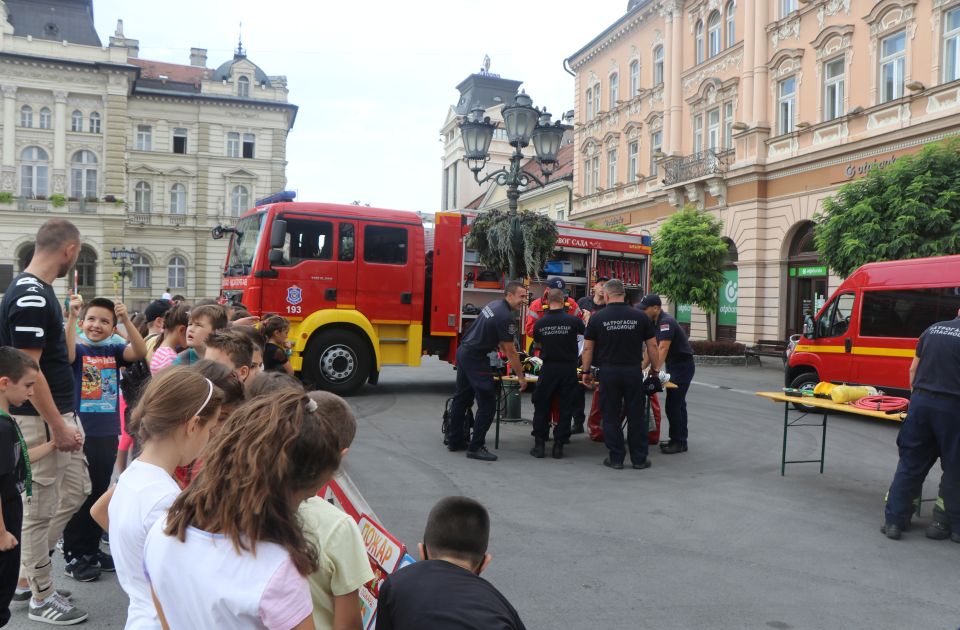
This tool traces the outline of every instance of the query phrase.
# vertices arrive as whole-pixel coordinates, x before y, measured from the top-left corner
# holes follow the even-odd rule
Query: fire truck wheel
[[[313,337],[307,347],[304,360],[306,375],[318,388],[341,395],[352,393],[361,387],[369,377],[371,362],[368,350],[362,338],[353,332],[342,330],[328,330],[320,333]]]
[[[803,372],[794,378],[790,386],[791,388],[803,391],[812,391],[819,381],[819,378],[816,372]],[[794,408],[800,411],[809,413],[816,410],[816,407],[794,403]]]

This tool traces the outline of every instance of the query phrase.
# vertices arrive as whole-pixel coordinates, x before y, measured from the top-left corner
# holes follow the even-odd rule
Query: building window
[[[39,129],[52,129],[52,117],[51,110],[46,107],[42,107],[39,113]]]
[[[721,137],[720,134],[721,129],[720,120],[720,107],[708,110],[707,117],[707,130],[708,148],[714,151],[720,148]]]
[[[703,149],[703,114],[699,114],[694,117],[693,139],[694,149],[694,153],[700,153]]]
[[[76,280],[80,288],[80,294],[90,293],[96,295],[96,254],[92,251],[86,248],[82,248],[77,260],[75,267],[77,274]]]
[[[734,113],[734,105],[733,100],[724,104],[724,138],[723,145],[724,149],[733,149],[733,141],[732,137],[733,133]]]
[[[556,220],[559,221],[564,221],[565,217],[565,211],[563,210],[557,210],[556,216]]]
[[[31,106],[25,105],[21,107],[20,114],[20,126],[24,128],[32,128],[33,124],[33,112]]]
[[[90,114],[89,121],[89,132],[95,134],[101,133],[101,118],[100,113],[94,112]]]
[[[175,128],[173,131],[173,145],[172,149],[174,154],[187,154],[187,143],[188,131],[184,128]]]
[[[237,217],[248,209],[249,203],[249,196],[248,189],[242,185],[237,185],[232,188],[231,193],[231,212],[232,216]]]
[[[227,157],[236,158],[240,158],[240,134],[237,132],[229,132],[227,135]]]
[[[844,111],[845,75],[845,62],[843,58],[839,58],[824,64],[824,120],[828,121],[843,115]]]
[[[132,266],[132,288],[150,288],[150,268],[149,261],[142,255],[138,255],[133,259]]]
[[[152,127],[148,125],[137,125],[136,142],[136,149],[140,151],[152,151]]]
[[[630,90],[630,98],[634,98],[639,94],[640,88],[640,80],[639,76],[640,66],[639,61],[635,60],[629,64]]]
[[[905,47],[906,41],[905,30],[885,38],[881,42],[880,75],[880,102],[883,103],[903,97],[905,60]]]
[[[177,183],[170,188],[170,213],[176,215],[182,215],[186,213],[186,188],[183,184]]]
[[[617,168],[618,152],[616,147],[609,149],[607,153],[607,188],[614,188],[617,184]]]
[[[785,134],[794,131],[794,121],[796,97],[796,77],[789,77],[778,83],[778,134]]]
[[[593,103],[593,93],[592,89],[588,89],[585,96],[586,108],[586,120],[588,121],[592,120],[594,116]]]
[[[655,86],[663,84],[664,80],[664,50],[663,46],[658,46],[654,49],[653,74],[653,83]]]
[[[944,17],[944,82],[948,82],[960,79],[960,6],[947,12]]]
[[[701,64],[704,60],[704,25],[702,20],[697,22],[695,29],[695,56],[696,64]]]
[[[780,18],[784,18],[797,9],[797,0],[780,0]]]
[[[601,85],[598,81],[598,83],[594,85],[594,99],[595,111],[598,116],[601,112]]]
[[[659,165],[657,161],[657,156],[662,150],[662,137],[663,139],[662,131],[657,131],[651,134],[651,149],[650,172],[651,176],[657,175],[659,171]]]
[[[721,50],[722,37],[721,28],[721,16],[719,11],[715,11],[708,17],[708,56],[713,57],[719,54]]]
[[[617,73],[610,74],[609,81],[610,105],[611,109],[615,108],[619,99],[619,77]]]
[[[150,213],[152,209],[152,188],[148,183],[141,181],[136,184],[135,191],[135,213]]]
[[[98,173],[96,156],[90,151],[84,150],[75,153],[72,159],[71,168],[71,188],[72,196],[82,199],[93,199],[97,197],[97,183]]]
[[[255,135],[251,133],[243,133],[242,157],[248,159],[253,159],[255,156]]]
[[[48,155],[44,150],[38,147],[28,147],[21,153],[21,196],[28,197],[46,196],[48,192],[48,176],[49,172]]]
[[[186,262],[183,257],[178,255],[171,257],[168,266],[168,272],[167,287],[174,289],[186,289]]]
[[[726,46],[731,47],[735,44],[736,40],[735,24],[736,0],[729,0],[726,6]]]
[[[639,174],[639,141],[634,141],[628,144],[628,175],[627,180],[629,183],[633,183],[637,181]]]
[[[83,116],[82,112],[78,110],[74,110],[71,115],[71,132],[79,133],[83,131]]]
[[[590,162],[591,178],[593,186],[593,192],[597,192],[599,187],[599,182],[600,160],[599,155],[592,157]]]
[[[592,187],[590,179],[591,173],[590,168],[591,160],[588,158],[584,160],[583,177],[583,195],[588,195],[592,194]]]
[[[238,77],[237,86],[237,93],[239,97],[248,98],[250,95],[250,83],[249,78],[245,76]]]

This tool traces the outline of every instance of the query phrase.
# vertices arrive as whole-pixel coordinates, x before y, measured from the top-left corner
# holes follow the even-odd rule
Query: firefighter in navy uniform
[[[940,495],[951,528],[950,539],[960,544],[960,417],[957,412],[960,401],[960,311],[957,318],[932,325],[919,338],[910,371],[912,392],[908,414],[901,427],[897,440],[900,456],[897,469],[888,493],[888,500],[885,509],[885,523],[881,530],[889,539],[899,539],[908,525],[910,516],[914,509],[913,500],[921,494],[924,478],[939,455],[943,472]]]
[[[686,396],[693,378],[695,370],[693,351],[685,332],[671,315],[662,309],[662,302],[659,295],[652,294],[644,297],[638,306],[654,323],[657,334],[660,356],[670,377],[671,382],[677,385],[677,389],[668,389],[666,393],[666,415],[669,421],[669,441],[660,443],[661,452],[665,454],[675,454],[687,451],[688,427]]]
[[[584,324],[580,318],[566,313],[564,309],[565,296],[562,290],[554,288],[549,291],[547,298],[549,310],[535,322],[533,333],[533,340],[540,345],[540,357],[543,362],[536,388],[532,397],[534,405],[533,430],[535,445],[530,452],[532,456],[542,459],[545,455],[545,444],[548,437],[552,399],[558,397],[559,418],[554,433],[552,456],[557,459],[562,458],[564,441],[570,436],[574,396],[581,387],[577,379],[577,364],[579,351],[578,336],[584,333]]]
[[[601,398],[603,437],[610,454],[602,463],[613,469],[623,469],[626,452],[621,424],[621,410],[626,412],[628,431],[627,441],[633,469],[650,468],[647,422],[644,413],[643,349],[646,345],[653,375],[660,371],[661,362],[656,342],[656,332],[650,319],[642,312],[626,304],[624,286],[620,280],[612,279],[604,287],[606,307],[591,317],[586,327],[584,348],[582,358],[584,383],[588,385],[592,382],[591,368],[594,358],[599,369],[599,379],[602,385]]]
[[[507,357],[514,372],[518,376],[520,392],[527,388],[524,374],[515,343],[516,325],[513,312],[519,310],[527,298],[527,289],[519,282],[509,282],[506,287],[504,299],[493,302],[484,307],[475,321],[463,338],[457,351],[457,389],[451,405],[448,433],[448,449],[452,451],[467,450],[466,457],[486,461],[496,461],[497,457],[485,448],[485,437],[494,417],[496,402],[496,393],[491,355],[500,350]],[[470,444],[466,443],[463,433],[465,412],[473,403],[475,398],[477,406]]]

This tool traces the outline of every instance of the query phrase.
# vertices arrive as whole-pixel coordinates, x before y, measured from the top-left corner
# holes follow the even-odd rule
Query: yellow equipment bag
[[[831,392],[836,386],[835,384],[828,382],[819,382],[815,387],[813,391],[814,396],[830,396]]]
[[[844,403],[853,402],[872,394],[868,387],[839,385],[840,386],[834,386],[830,393],[830,397],[834,403]]]

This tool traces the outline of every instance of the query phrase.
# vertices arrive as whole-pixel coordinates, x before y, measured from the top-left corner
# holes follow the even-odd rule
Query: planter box
[[[746,356],[718,356],[694,355],[694,359],[695,365],[710,366],[746,366]]]

